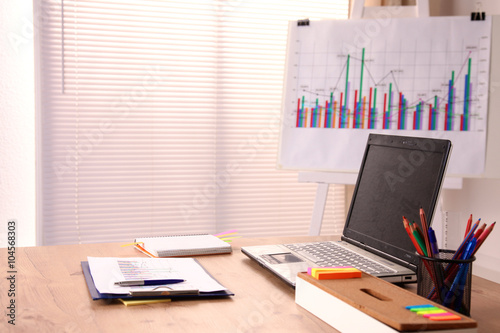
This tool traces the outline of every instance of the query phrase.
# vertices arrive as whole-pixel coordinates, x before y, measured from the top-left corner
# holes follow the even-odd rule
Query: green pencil
[[[412,226],[413,233],[414,237],[416,240],[425,256],[428,257],[428,255],[425,243],[421,235],[414,225],[415,223],[414,221],[411,226]]]

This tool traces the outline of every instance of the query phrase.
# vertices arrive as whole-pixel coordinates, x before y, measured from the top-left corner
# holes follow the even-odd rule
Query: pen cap
[[[467,259],[452,259],[454,255],[455,251],[441,249],[436,257],[432,258],[419,255],[419,262],[417,270],[417,293],[422,296],[467,316],[470,316],[471,291],[472,273],[472,264],[476,257],[471,257]]]

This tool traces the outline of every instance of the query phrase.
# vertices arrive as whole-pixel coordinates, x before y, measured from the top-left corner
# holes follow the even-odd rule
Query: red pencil
[[[493,222],[489,227],[484,230],[481,234],[477,240],[477,242],[474,252],[475,254],[479,248],[491,232],[493,229],[496,223],[497,222]]]
[[[473,237],[475,232],[479,225],[479,219],[471,228],[471,229],[462,242],[459,247],[456,251],[452,258],[452,260],[459,259],[462,252],[465,248],[465,247],[472,238]],[[446,269],[447,270],[448,270],[450,265],[449,263]],[[477,244],[476,247],[477,249]]]
[[[405,216],[403,216],[403,220],[404,226],[418,254],[425,257],[423,250],[414,236],[413,231],[420,233],[418,225],[415,223],[411,223],[407,220]],[[435,269],[434,265],[430,262],[424,259],[420,259],[423,263],[429,274],[429,275],[433,282],[435,286],[442,286],[442,280],[438,280]],[[438,298],[441,300],[441,295],[437,293]]]
[[[471,213],[467,223],[464,237],[465,238],[469,232],[472,224],[472,215]]]
[[[486,227],[486,223],[483,223],[476,231],[475,236],[474,234],[474,238],[478,239],[480,236],[484,231]]]
[[[410,222],[407,220],[405,216],[403,216],[403,221],[405,229],[409,236],[416,250],[419,255],[424,255],[418,243],[414,237],[410,226],[411,226]]]
[[[430,243],[428,236],[428,226],[426,216],[424,211],[423,208],[420,208],[420,216],[422,227],[423,231],[422,229],[423,238],[425,243],[426,249],[427,252],[429,257],[432,257],[432,251]]]

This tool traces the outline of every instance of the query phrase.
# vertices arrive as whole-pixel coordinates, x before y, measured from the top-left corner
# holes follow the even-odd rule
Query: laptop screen
[[[409,221],[415,221],[420,225],[419,209],[423,208],[430,223],[439,194],[451,147],[451,143],[447,140],[370,134],[351,204],[343,234],[343,239],[358,245],[367,246],[381,255],[387,254],[401,260],[403,265],[414,268],[407,263],[415,265],[419,262],[414,247],[404,228],[402,221],[402,216],[406,216]]]

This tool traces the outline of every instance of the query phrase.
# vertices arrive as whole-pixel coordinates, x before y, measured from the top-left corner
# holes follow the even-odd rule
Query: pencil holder
[[[466,316],[470,316],[471,287],[472,269],[472,263],[475,259],[475,256],[465,260],[452,259],[455,251],[445,250],[440,250],[439,255],[432,258],[420,256],[417,274],[417,293],[421,296],[425,297],[435,302],[443,305]]]

